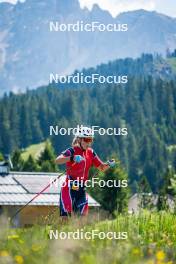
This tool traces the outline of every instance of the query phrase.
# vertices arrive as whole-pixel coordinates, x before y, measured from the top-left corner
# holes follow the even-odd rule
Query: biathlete
[[[76,213],[80,215],[87,215],[88,211],[88,201],[84,183],[88,180],[88,175],[89,171],[92,166],[96,167],[99,171],[104,171],[111,167],[115,166],[115,160],[108,161],[107,163],[102,162],[95,152],[91,147],[94,138],[94,134],[90,128],[81,126],[80,130],[76,134],[74,140],[73,138],[72,146],[61,153],[56,159],[56,164],[62,164],[66,163],[66,180],[61,188],[60,199],[60,216],[71,216],[72,212]]]

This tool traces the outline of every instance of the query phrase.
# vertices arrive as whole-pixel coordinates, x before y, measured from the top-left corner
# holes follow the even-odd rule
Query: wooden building
[[[7,171],[7,173],[3,170],[0,174],[0,218],[4,213],[9,217],[15,214],[18,209],[23,206],[28,202],[38,193],[47,186],[51,182],[58,177],[59,173],[50,173],[28,172],[11,172]],[[26,207],[15,217],[13,221],[18,227],[31,225],[39,221],[40,218],[52,214],[53,210],[58,211],[58,218],[59,216],[59,198],[61,186],[62,182],[65,180],[65,176],[61,176],[59,179],[40,195]],[[95,201],[89,194],[88,197],[89,208],[97,208],[101,205]]]

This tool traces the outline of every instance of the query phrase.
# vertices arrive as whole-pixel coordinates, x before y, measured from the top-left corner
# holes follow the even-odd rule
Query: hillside
[[[176,58],[172,57],[173,58],[169,58],[167,59],[167,63],[171,66],[175,74],[176,72]]]
[[[102,72],[118,74],[118,69],[125,65],[129,72],[135,72],[139,74],[130,76],[127,84],[96,84],[88,89],[81,87],[71,86],[66,89],[58,89],[59,85],[50,85],[19,95],[10,94],[9,96],[5,96],[0,102],[0,151],[4,153],[10,153],[18,147],[25,148],[30,145],[38,143],[50,138],[57,154],[70,145],[72,138],[71,136],[54,135],[50,136],[50,126],[57,126],[61,128],[75,127],[79,124],[87,124],[91,126],[98,126],[104,128],[116,128],[116,136],[101,136],[97,134],[94,147],[98,154],[104,159],[117,155],[129,174],[131,184],[140,178],[142,174],[146,175],[152,187],[156,190],[162,183],[163,175],[170,164],[176,166],[176,155],[174,147],[171,152],[169,146],[175,145],[176,139],[175,127],[176,121],[176,84],[174,74],[169,74],[167,79],[164,74],[158,75],[147,73],[143,77],[143,72],[149,64],[154,69],[152,56],[145,55],[137,60],[131,60],[117,61],[113,63],[99,66],[99,71]],[[126,127],[128,135],[122,136],[121,129]],[[96,69],[91,68],[91,74]]]
[[[45,146],[45,142],[42,142],[42,143],[30,145],[30,146],[23,150],[22,154],[22,158],[25,162],[28,158],[30,154],[31,155],[36,159],[40,156],[40,153],[44,150]]]

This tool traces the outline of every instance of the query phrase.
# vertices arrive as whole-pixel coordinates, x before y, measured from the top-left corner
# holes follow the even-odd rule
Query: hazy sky
[[[98,3],[100,7],[104,9],[109,10],[113,16],[117,15],[119,13],[126,11],[139,9],[154,10],[158,11],[158,12],[166,14],[170,16],[176,17],[176,0],[79,0],[81,5],[81,7],[86,6],[90,9],[94,3]],[[17,0],[7,0],[6,2],[16,3]],[[4,0],[0,0],[0,2],[4,2]]]

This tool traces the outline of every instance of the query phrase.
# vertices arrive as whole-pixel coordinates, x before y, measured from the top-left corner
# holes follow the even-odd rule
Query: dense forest
[[[176,167],[176,86],[175,77],[171,67],[160,56],[144,55],[140,59],[118,60],[112,63],[98,67],[100,73],[106,72],[106,74],[119,74],[119,69],[123,69],[120,74],[128,73],[128,83],[124,85],[118,84],[95,84],[89,88],[77,86],[61,87],[57,84],[53,84],[33,90],[29,90],[25,93],[16,95],[12,93],[5,95],[0,101],[0,152],[5,153],[11,153],[18,148],[24,148],[31,144],[40,142],[49,137],[57,154],[71,144],[72,136],[50,136],[50,126],[67,127],[75,127],[79,124],[84,124],[92,126],[99,126],[105,128],[127,128],[128,135],[105,136],[97,135],[94,144],[94,148],[102,159],[106,159],[114,156],[118,157],[128,173],[131,185],[140,179],[141,175],[145,175],[155,192],[162,183],[163,176],[169,165]],[[167,79],[168,69],[170,73]],[[92,68],[89,72],[93,72]]]

